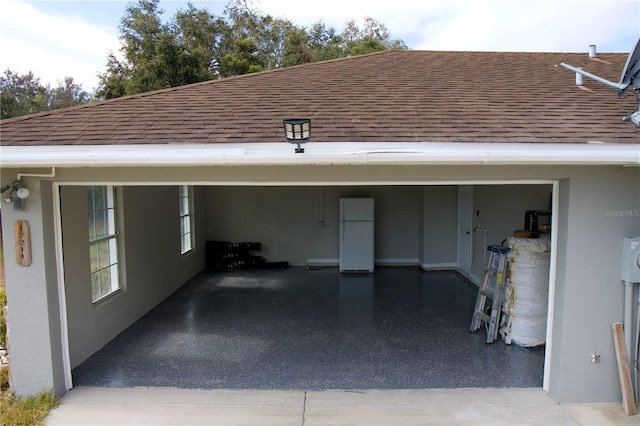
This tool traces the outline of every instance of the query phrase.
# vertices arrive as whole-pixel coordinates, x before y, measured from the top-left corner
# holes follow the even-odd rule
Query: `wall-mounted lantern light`
[[[8,184],[2,187],[0,191],[2,195],[2,198],[5,203],[13,203],[14,207],[14,210],[22,210],[22,201],[30,196],[30,192],[24,185],[23,180],[15,180],[12,184]]]
[[[294,153],[304,153],[304,149],[300,147],[300,144],[308,142],[310,137],[311,127],[311,119],[285,119],[283,121],[286,139],[290,143],[298,145]]]

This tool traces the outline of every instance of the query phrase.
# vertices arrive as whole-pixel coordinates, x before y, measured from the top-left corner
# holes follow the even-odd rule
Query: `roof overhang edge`
[[[500,165],[640,165],[640,144],[608,144],[602,143],[564,144],[542,143],[440,143],[434,142],[412,143],[328,143],[316,142],[305,145],[305,153],[294,153],[293,145],[282,143],[204,144],[125,145],[22,146],[0,146],[1,167],[125,167],[255,165],[374,165],[475,165],[479,164]]]

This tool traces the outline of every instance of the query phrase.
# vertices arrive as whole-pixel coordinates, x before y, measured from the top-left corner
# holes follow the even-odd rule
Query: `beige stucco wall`
[[[424,267],[429,269],[434,268],[455,268],[457,252],[457,200],[458,188],[454,184],[444,186],[423,186],[423,222],[422,245],[423,249],[421,258]]]
[[[303,186],[289,187],[239,186],[205,187],[207,239],[227,241],[258,241],[262,243],[261,255],[269,261],[287,261],[293,266],[304,266],[310,264],[337,265],[339,252],[338,205],[340,197],[372,197],[375,201],[375,257],[377,265],[421,265],[428,269],[455,268],[457,236],[457,189],[456,185],[434,186],[367,186]],[[474,211],[481,211],[481,216],[474,215],[474,223],[488,230],[488,244],[499,243],[512,234],[513,230],[523,228],[524,212],[531,209],[548,209],[552,185],[541,185],[480,185],[474,187]],[[482,277],[482,258],[485,248],[479,233],[475,241],[475,259],[473,273]]]
[[[24,210],[14,210],[11,204],[2,204],[2,227],[7,299],[8,347],[11,358],[10,383],[12,391],[18,394],[32,394],[39,391],[52,389],[59,393],[64,391],[64,380],[62,367],[62,350],[55,256],[55,241],[53,237],[53,210],[51,184],[31,178],[24,179],[31,193],[29,199],[24,201]],[[15,251],[14,224],[19,220],[27,221],[30,229],[31,265],[23,266],[16,263]],[[0,185],[12,182],[16,177],[12,170],[2,169]]]
[[[473,187],[473,225],[481,229],[486,229],[486,245],[499,244],[513,234],[514,230],[524,229],[524,213],[528,210],[548,210],[553,185],[477,185]],[[483,261],[486,248],[484,241],[484,236],[482,232],[475,232],[473,243],[473,266],[471,272],[472,277],[477,284],[483,276],[484,265]],[[547,223],[548,218],[541,218],[541,223]]]
[[[117,205],[120,218],[120,261],[122,289],[116,294],[94,304],[91,299],[87,202],[87,186],[63,186],[61,190],[61,203],[64,256],[65,284],[71,367],[75,367],[90,356],[200,271],[204,265],[204,260],[201,233],[197,234],[196,248],[191,254],[180,255],[178,187],[121,187]]]
[[[640,236],[640,168],[611,168],[581,169],[560,181],[560,192],[557,259],[557,273],[553,314],[554,324],[552,338],[554,342],[550,373],[550,394],[563,402],[622,401],[611,328],[611,323],[623,321],[623,287],[621,275],[622,236]],[[600,363],[591,363],[591,353],[600,355]]]
[[[368,186],[341,186],[317,187],[311,186],[283,187],[207,187],[207,194],[207,239],[227,241],[258,241],[262,243],[261,255],[269,261],[287,261],[293,266],[303,266],[310,264],[337,265],[339,256],[338,207],[340,197],[369,197],[375,199],[375,259],[380,264],[420,264],[419,247],[422,243],[420,230],[422,222],[422,188],[418,186],[396,186],[392,187]]]

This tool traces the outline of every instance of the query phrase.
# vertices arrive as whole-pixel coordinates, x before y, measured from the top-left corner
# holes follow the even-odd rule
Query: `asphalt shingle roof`
[[[585,77],[582,89],[575,85],[575,74],[557,66],[561,61],[617,82],[628,54],[598,54],[597,58],[589,59],[587,54],[563,53],[463,52],[423,51],[388,51],[379,53],[286,68],[173,88],[71,108],[4,120],[0,126],[0,145],[67,145],[284,142],[283,118],[312,118],[312,140],[318,142],[431,142],[582,143],[593,141],[612,143],[640,143],[640,129],[620,119],[636,109],[637,102],[633,93],[621,100],[613,89]]]

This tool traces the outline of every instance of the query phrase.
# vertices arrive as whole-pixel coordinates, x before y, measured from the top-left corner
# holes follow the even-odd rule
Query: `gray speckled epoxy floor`
[[[410,268],[378,268],[373,275],[342,275],[334,268],[315,270],[290,268],[279,270],[202,274],[188,283],[73,371],[74,386],[154,386],[209,389],[387,389],[487,387],[542,387],[544,348],[524,348],[499,342],[487,346],[483,329],[471,335],[469,327],[477,290],[458,274],[451,272],[423,272]]]

